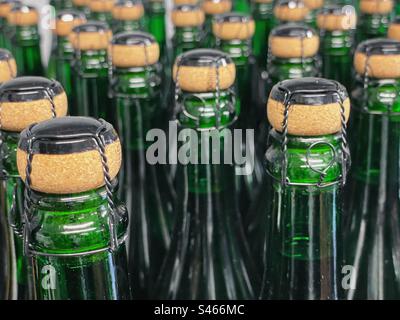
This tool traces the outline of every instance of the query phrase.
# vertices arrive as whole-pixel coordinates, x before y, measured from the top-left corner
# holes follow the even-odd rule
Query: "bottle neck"
[[[81,51],[75,50],[74,55],[74,59],[73,63],[76,70],[80,74],[100,74],[104,76],[108,75],[108,68],[109,66],[107,50],[103,49],[101,50],[89,50]]]
[[[112,14],[110,11],[104,12],[93,12],[93,11],[90,13],[90,17],[92,20],[104,22],[108,24],[108,25],[112,25],[111,24],[113,20]]]
[[[342,55],[350,55],[352,50],[354,46],[354,30],[337,30],[335,31],[321,31],[321,50],[323,54]]]
[[[13,26],[13,25],[9,27],[12,35],[13,40],[17,43],[21,43],[25,45],[39,45],[40,40],[40,36],[37,25],[27,26]]]
[[[232,125],[239,113],[239,104],[233,92],[233,88],[222,90],[218,92],[195,93],[185,92],[181,93],[178,99],[178,105],[180,109],[177,117],[182,127],[198,130],[210,130],[216,128],[223,128]]]
[[[278,185],[284,178],[292,184],[309,185],[315,186],[318,191],[318,184],[322,182],[323,184],[339,183],[342,175],[342,154],[341,143],[342,141],[340,133],[333,135],[306,137],[308,136],[297,136],[287,135],[287,148],[286,153],[283,148],[283,135],[272,128],[269,135],[270,145],[266,153],[267,167],[268,172],[275,180]],[[286,165],[284,160],[286,158]]]
[[[112,67],[111,88],[115,97],[123,97],[126,95],[135,98],[150,98],[155,95],[161,83],[160,72],[161,66],[157,64],[147,66],[127,68]]]
[[[236,66],[247,65],[249,57],[252,53],[252,46],[251,39],[245,40],[223,40],[216,38],[216,47],[220,50],[226,53],[231,57],[234,62]]]
[[[99,189],[77,194],[57,195],[47,194],[31,191],[29,216],[31,217],[29,223],[30,226],[28,231],[30,248],[33,252],[33,255],[41,254],[60,255],[76,255],[84,253],[90,253],[109,249],[111,238],[109,226],[109,221],[112,214],[108,205],[105,188],[99,188]],[[123,243],[127,227],[127,220],[126,211],[123,206],[117,206],[115,214],[118,237]]]
[[[359,32],[361,32],[363,37],[366,39],[373,37],[386,36],[387,30],[392,20],[393,16],[393,12],[386,14],[369,14],[361,13],[359,20],[358,18],[359,24]]]
[[[261,3],[253,2],[252,5],[252,13],[254,20],[268,20],[272,18],[273,8],[273,3],[272,1],[269,3]]]
[[[63,36],[54,36],[53,50],[53,54],[59,59],[72,60],[74,55],[74,50],[70,42],[67,37]]]
[[[139,31],[144,29],[144,23],[142,18],[138,20],[120,20],[114,19],[113,24],[113,31],[114,33],[127,32]]]
[[[271,56],[268,67],[269,77],[272,81],[274,83],[287,79],[296,79],[304,77],[314,77],[318,75],[320,71],[320,60],[318,56],[303,58],[282,58]]]
[[[9,132],[0,130],[0,150],[1,160],[0,169],[6,170],[5,171],[6,176],[15,177],[19,177],[17,166],[16,157],[20,133],[14,132]]]
[[[355,87],[352,93],[352,100],[356,109],[359,111],[383,115],[391,113],[393,114],[393,119],[396,119],[396,114],[400,114],[400,97],[399,95],[400,79],[379,79],[369,78],[365,79],[363,76],[357,75],[356,78]]]

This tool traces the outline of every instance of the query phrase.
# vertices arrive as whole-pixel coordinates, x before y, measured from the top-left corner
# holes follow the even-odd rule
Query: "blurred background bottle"
[[[144,8],[142,2],[139,0],[118,0],[114,5],[112,12],[113,21],[112,24],[112,29],[114,34],[122,32],[126,32],[143,30],[145,29],[144,22]]]

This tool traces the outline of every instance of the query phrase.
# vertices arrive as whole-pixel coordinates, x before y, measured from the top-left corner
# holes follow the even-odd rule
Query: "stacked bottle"
[[[2,204],[5,208],[2,212],[7,219],[10,230],[12,229],[10,250],[14,253],[12,262],[15,273],[9,278],[15,282],[16,290],[12,298],[25,299],[33,297],[31,289],[32,282],[30,277],[31,273],[31,266],[23,253],[23,212],[24,186],[17,169],[16,155],[17,151],[17,146],[21,131],[33,123],[43,121],[58,116],[65,116],[67,112],[67,97],[62,87],[58,82],[39,77],[21,77],[5,82],[0,88],[0,101],[2,156],[1,165],[4,175],[4,181],[1,185],[1,198],[5,200]]]
[[[1,0],[0,3],[0,48],[4,48],[10,50],[11,50],[11,45],[9,37],[10,37],[10,29],[8,25],[7,18],[8,15],[12,8],[14,4],[18,3],[20,1],[14,0]]]
[[[202,7],[206,15],[205,28],[206,36],[205,47],[213,47],[214,43],[212,32],[212,21],[215,16],[221,14],[226,13],[231,11],[232,7],[232,0],[206,0],[202,2]]]
[[[142,30],[145,28],[144,23],[144,8],[142,2],[139,0],[118,0],[114,5],[112,12],[113,21],[112,24],[113,33],[136,31]]]
[[[267,232],[263,297],[269,299],[339,299],[343,296],[341,275],[343,271],[342,238],[340,223],[342,217],[341,196],[342,187],[345,182],[350,160],[347,144],[346,124],[350,110],[350,102],[345,88],[335,81],[318,78],[304,78],[297,80],[286,80],[279,83],[273,88],[267,105],[268,119],[272,126],[269,136],[269,145],[266,155],[266,169],[273,180],[273,206],[270,217],[264,213],[268,228]]]
[[[251,299],[256,297],[258,278],[253,268],[246,241],[243,236],[243,231],[234,193],[235,177],[235,165],[226,163],[222,156],[233,152],[229,143],[229,137],[238,113],[232,88],[235,80],[235,64],[226,54],[216,50],[198,49],[183,54],[177,58],[174,67],[174,79],[176,83],[177,123],[179,127],[180,140],[186,142],[179,146],[179,161],[176,178],[177,194],[176,221],[169,251],[160,274],[158,286],[154,296],[171,299]],[[210,139],[219,141],[219,147],[210,144]],[[221,163],[215,164],[215,157],[219,155]]]
[[[398,276],[399,230],[398,216],[399,200],[398,194],[399,186],[399,153],[399,129],[400,101],[398,88],[400,77],[400,42],[396,40],[382,39],[373,39],[361,43],[357,48],[354,59],[354,64],[357,74],[356,85],[353,91],[354,111],[354,117],[352,121],[352,151],[354,155],[349,193],[353,195],[347,199],[348,217],[346,224],[346,263],[353,267],[353,288],[348,292],[347,299],[400,299],[400,284]]]
[[[116,133],[110,124],[90,118],[64,117],[47,121],[31,126],[23,131],[18,145],[17,156],[18,171],[25,183],[24,228],[24,243],[25,253],[30,259],[33,270],[35,298],[48,300],[65,299],[111,299],[125,299],[130,298],[128,273],[126,267],[126,251],[125,244],[127,225],[127,215],[126,208],[118,203],[113,194],[113,180],[118,173],[121,163],[121,145]]]

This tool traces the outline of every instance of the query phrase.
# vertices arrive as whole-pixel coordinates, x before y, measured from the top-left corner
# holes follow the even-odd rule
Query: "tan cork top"
[[[171,15],[171,20],[175,27],[189,27],[200,26],[204,24],[205,18],[205,14],[203,10],[197,6],[189,5],[180,5],[182,6],[177,6],[172,10]]]
[[[288,111],[288,123],[287,121],[288,134],[302,136],[318,136],[337,133],[342,129],[341,114],[341,107],[340,102],[335,102],[338,100],[332,100],[332,92],[327,92],[325,99],[313,98],[311,94],[306,97],[297,96],[297,101],[291,101]],[[285,107],[283,96],[282,87],[291,87],[291,90],[302,89],[303,83],[308,82],[305,86],[309,89],[314,88],[318,90],[331,87],[334,93],[336,84],[339,87],[338,92],[340,92],[343,100],[344,114],[347,123],[350,112],[350,101],[345,88],[336,82],[330,80],[314,78],[304,78],[297,80],[288,80],[278,83],[272,90],[267,105],[267,112],[268,120],[275,130],[283,133],[283,127]],[[316,84],[308,88],[311,82]],[[318,83],[318,81],[325,83],[321,86]],[[321,95],[317,91],[316,96]],[[330,81],[335,84],[329,84]]]
[[[357,22],[357,16],[354,11],[348,12],[343,10],[343,7],[339,6],[323,9],[318,13],[317,18],[317,25],[319,29],[330,31],[337,31],[352,30],[356,28]]]
[[[360,3],[360,10],[362,13],[373,14],[386,14],[390,13],[393,9],[394,5],[393,0],[361,0]]]
[[[398,19],[397,19],[391,23],[388,29],[388,38],[398,40],[400,41],[400,20]]]
[[[178,83],[180,88],[184,91],[193,92],[205,92],[216,91],[218,86],[222,90],[230,88],[235,81],[236,71],[235,65],[229,56],[217,50],[205,49],[194,49],[196,50],[191,50],[179,56],[176,60],[173,69],[173,75],[174,81]]]
[[[324,0],[303,0],[305,4],[309,9],[314,10],[321,8],[324,4]]]
[[[8,23],[12,25],[22,26],[26,26],[37,25],[39,20],[39,15],[37,11],[37,10],[32,7],[24,5],[15,5],[11,10],[8,15],[7,18]]]
[[[64,37],[68,36],[71,32],[73,28],[87,22],[85,17],[84,14],[80,14],[74,13],[68,10],[59,13],[57,16],[55,24],[55,28],[54,30],[55,34],[59,36]]]
[[[0,85],[4,82],[8,81],[16,77],[17,73],[17,67],[15,59],[9,51],[5,49],[0,49]]]
[[[126,5],[117,3],[112,9],[112,15],[114,19],[119,20],[129,21],[132,20],[138,20],[144,16],[144,8],[143,4],[139,2],[135,3],[129,3],[129,1]]]
[[[87,6],[88,4],[89,9],[94,12],[111,12],[116,0],[89,0]]]
[[[148,65],[152,65],[158,62],[160,55],[160,49],[158,44],[153,36],[147,33],[141,32],[128,32],[124,33],[118,34],[113,38],[111,46],[111,52],[112,62],[114,66],[125,68],[134,67],[142,67]]]
[[[218,38],[224,40],[245,40],[250,38],[254,35],[255,29],[255,22],[250,16],[236,13],[227,13],[217,16],[213,21],[212,26],[213,34]]]
[[[73,28],[71,33],[69,35],[69,40],[74,48],[75,49],[84,51],[91,50],[98,50],[107,49],[111,40],[112,36],[112,32],[109,28],[105,23],[97,22],[89,22],[80,25]]]
[[[208,15],[212,15],[225,13],[231,11],[232,5],[232,1],[230,0],[204,0],[202,5],[204,12]]]
[[[284,2],[281,4],[277,4],[274,9],[274,14],[277,19],[283,21],[290,21],[294,22],[297,21],[301,21],[305,19],[310,10],[302,1],[291,1],[289,2]],[[289,5],[289,4],[293,4],[294,5]]]

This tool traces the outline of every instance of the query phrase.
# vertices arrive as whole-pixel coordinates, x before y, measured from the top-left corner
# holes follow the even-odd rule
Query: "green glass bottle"
[[[349,90],[351,89],[352,79],[352,58],[355,42],[355,28],[356,18],[355,11],[346,11],[346,8],[340,5],[331,5],[323,8],[318,14],[317,21],[320,32],[321,44],[320,48],[322,59],[322,73],[325,78],[336,80],[345,86]]]
[[[252,0],[252,16],[255,22],[255,33],[253,39],[253,52],[257,59],[260,68],[266,68],[266,57],[268,40],[269,34],[273,27],[273,0]]]
[[[267,62],[268,79],[267,84],[268,87],[267,92],[278,82],[286,79],[298,79],[304,77],[313,77],[318,76],[321,70],[321,62],[318,55],[319,45],[319,37],[315,30],[303,24],[293,23],[289,23],[275,28],[270,32]]]
[[[347,143],[346,124],[350,111],[350,102],[345,88],[335,81],[318,78],[305,78],[297,80],[288,80],[280,82],[272,89],[267,108],[269,121],[272,126],[269,136],[269,144],[266,154],[266,169],[273,181],[273,202],[270,217],[264,211],[264,216],[268,223],[265,257],[266,264],[263,284],[262,297],[268,299],[290,299],[333,300],[342,298],[345,285],[342,273],[345,269],[342,250],[343,244],[341,227],[342,211],[341,196],[349,165],[350,158]]]
[[[192,50],[202,46],[205,34],[204,29],[205,13],[198,5],[184,4],[182,5],[176,5],[171,12],[171,18],[175,31],[174,35],[172,39],[173,55],[174,60],[179,55],[189,50]]]
[[[242,13],[249,14],[251,13],[251,9],[250,4],[248,0],[234,0],[233,3],[233,11]]]
[[[185,53],[177,58],[174,68],[174,78],[177,84],[177,114],[178,136],[182,143],[178,149],[178,166],[176,178],[177,193],[176,222],[169,251],[160,273],[159,284],[156,288],[155,295],[160,298],[166,299],[251,299],[256,297],[258,278],[253,268],[246,241],[243,236],[243,230],[234,194],[235,166],[222,157],[234,151],[228,140],[232,133],[231,129],[238,112],[232,88],[234,81],[234,64],[226,54],[216,50],[196,49]],[[217,164],[214,158],[219,153],[221,162]],[[219,141],[218,148],[210,139]],[[190,159],[185,158],[190,152]]]
[[[159,59],[159,47],[153,35],[141,32],[126,32],[114,36],[111,47],[113,68],[112,70],[111,89],[114,105],[117,115],[117,128],[121,138],[124,157],[123,169],[120,174],[121,187],[119,191],[130,213],[130,226],[128,252],[132,284],[135,289],[134,298],[151,298],[150,294],[160,270],[162,262],[168,248],[170,241],[171,224],[173,220],[174,193],[166,165],[150,163],[147,159],[147,151],[151,143],[145,139],[147,134],[152,128],[159,128],[160,120],[161,83]]]
[[[115,186],[114,179],[118,173],[121,163],[121,146],[118,136],[112,126],[103,120],[81,117],[63,117],[42,122],[25,129],[21,134],[17,152],[18,171],[25,183],[24,222],[24,249],[32,264],[33,272],[35,300],[117,300],[130,298],[125,241],[127,234],[128,217],[125,206],[119,203],[113,193]]]
[[[14,0],[0,0],[0,48],[11,50],[11,45],[9,37],[10,37],[10,27],[8,24],[7,17],[12,7],[15,3],[20,3],[20,1]]]
[[[89,0],[87,6],[90,12],[89,18],[92,20],[103,22],[108,24],[108,26],[111,26],[113,20],[112,11],[115,1],[116,0]]]
[[[276,0],[274,8],[274,24],[275,26],[286,23],[291,22],[305,22],[307,17],[310,13],[310,11],[303,0]]]
[[[7,147],[7,143],[5,141],[6,136],[3,132],[1,127],[2,123],[0,119],[0,203],[0,262],[0,300],[16,299],[17,295],[14,284],[16,283],[15,276],[15,263],[13,245],[13,235],[8,220],[6,201],[6,183],[7,173],[4,168],[3,160],[7,155],[5,151]],[[17,72],[15,60],[10,52],[5,49],[0,49],[0,85],[14,78]]]
[[[400,15],[400,1],[398,0],[396,0],[395,9],[396,16],[399,15]]]
[[[232,7],[232,0],[204,0],[202,3],[202,8],[206,15],[205,26],[206,37],[205,42],[205,47],[210,47],[208,48],[214,47],[214,39],[212,29],[212,21],[215,16],[221,14],[226,13],[231,11]]]
[[[67,10],[59,10],[56,16],[55,27],[52,42],[52,49],[47,72],[47,77],[57,79],[63,86],[69,98],[69,105],[73,105],[72,96],[72,74],[71,65],[74,55],[74,50],[68,38],[69,35],[74,27],[87,22],[84,14],[78,11],[69,9]]]
[[[351,142],[353,161],[348,192],[353,195],[347,198],[347,220],[345,224],[346,262],[353,267],[354,285],[347,295],[347,299],[366,299],[371,300],[400,299],[399,261],[398,257],[399,249],[398,243],[400,227],[399,220],[399,164],[400,104],[399,87],[400,75],[399,71],[400,41],[378,38],[362,42],[357,48],[354,61],[358,76],[352,96],[354,103],[354,110],[351,133]]]
[[[108,78],[109,70],[108,53],[107,51],[112,35],[110,28],[104,23],[100,22],[90,22],[74,27],[69,37],[69,39],[74,49],[74,57],[71,64],[73,84],[72,90],[74,103],[70,108],[70,115],[90,116],[107,119],[112,123],[114,119],[114,113],[111,109],[111,100],[108,94],[108,88],[109,82]]]
[[[50,0],[50,5],[51,5],[55,8],[56,12],[57,13],[62,10],[68,9],[72,9],[74,7],[73,2],[72,0]]]
[[[358,43],[368,39],[380,37],[385,37],[390,23],[394,17],[394,5],[393,0],[360,0],[360,15],[358,21],[357,33],[357,37]]]
[[[145,29],[144,22],[144,8],[141,0],[118,0],[114,5],[112,12],[113,20],[112,25],[112,29],[114,34],[122,32],[127,32],[143,30]]]
[[[38,29],[39,14],[38,14],[37,10],[32,7],[18,3],[13,5],[13,6],[7,17],[11,32],[10,36],[12,52],[16,60],[18,67],[19,75],[25,75],[38,76],[43,75],[44,71],[42,64],[40,45],[40,37]]]
[[[4,207],[5,211],[0,213],[7,218],[9,230],[12,230],[11,235],[13,273],[12,279],[15,283],[15,298],[24,299],[32,298],[31,291],[32,280],[30,276],[31,267],[29,262],[23,254],[22,229],[22,222],[24,185],[18,174],[16,156],[18,142],[21,131],[31,124],[59,116],[65,116],[67,112],[67,97],[62,87],[58,82],[39,77],[21,77],[8,81],[0,86],[1,122],[1,166],[3,170],[4,176],[0,189],[1,198],[5,199]]]
[[[143,4],[145,4],[146,20],[146,27],[147,31],[153,35],[159,44],[160,48],[161,57],[165,56],[167,44],[166,27],[166,22],[165,18],[166,14],[166,10],[164,0],[148,0]]]

